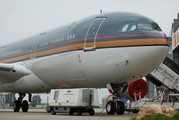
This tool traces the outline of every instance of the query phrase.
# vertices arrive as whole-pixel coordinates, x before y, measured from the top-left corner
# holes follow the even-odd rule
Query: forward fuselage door
[[[85,37],[84,47],[84,51],[95,51],[96,49],[96,45],[95,44],[97,35],[100,28],[105,19],[106,18],[96,18],[91,24],[88,29]]]
[[[37,47],[37,46],[39,42],[42,38],[45,33],[43,33],[39,35],[34,42],[32,46],[31,51],[30,58],[32,58],[30,59],[35,58]]]

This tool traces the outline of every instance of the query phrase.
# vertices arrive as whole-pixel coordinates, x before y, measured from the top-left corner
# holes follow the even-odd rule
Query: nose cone
[[[154,32],[151,33],[153,34],[146,34],[150,37],[147,39],[144,38],[143,44],[146,45],[144,49],[143,47],[143,55],[139,55],[141,60],[139,64],[138,65],[140,64],[141,68],[141,71],[139,72],[143,73],[142,76],[145,76],[151,72],[159,65],[160,65],[167,55],[169,50],[169,41],[166,37],[164,33],[160,33],[160,35],[157,31],[154,35]],[[153,37],[155,38],[152,38]]]
[[[141,76],[145,76],[151,72],[158,66],[160,65],[167,55],[169,50],[169,46],[148,46],[150,47],[146,47],[144,51],[144,55],[143,58],[144,58],[143,62],[140,63],[141,67],[141,71],[140,72],[144,74]]]
[[[169,49],[169,47],[167,46],[154,46],[150,48],[146,48],[146,50],[144,51],[148,59],[148,61],[153,61],[153,63],[155,66],[153,67],[156,67],[164,60],[168,53]]]
[[[131,56],[133,55],[134,59],[134,63],[133,63],[131,68],[130,69],[131,72],[130,73],[134,76],[133,79],[134,80],[140,79],[140,78],[145,76],[152,72],[156,67],[160,65],[167,55],[169,50],[169,41],[166,39],[163,38],[159,39],[143,39],[146,44],[146,46],[141,46],[136,53],[137,54],[133,53]],[[129,77],[130,80],[127,82],[132,82],[132,81]],[[131,60],[132,62],[132,59]]]

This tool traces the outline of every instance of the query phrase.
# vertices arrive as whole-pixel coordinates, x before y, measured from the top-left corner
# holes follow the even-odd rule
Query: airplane
[[[75,88],[108,88],[109,92],[113,94],[113,98],[121,98],[134,99],[134,93],[138,93],[141,92],[141,96],[144,97],[148,90],[146,82],[140,78],[144,77],[152,71],[163,61],[167,54],[169,49],[169,42],[165,34],[156,22],[149,18],[135,13],[125,12],[109,12],[93,15],[72,23],[50,30],[35,35],[0,47],[0,92],[10,92],[15,94],[18,93],[19,95],[18,99],[14,101],[13,111],[18,113],[21,107],[23,112],[28,112],[28,101],[31,103],[31,93],[41,93],[48,92],[52,89]],[[114,100],[108,102],[106,110],[108,114],[124,114],[124,102]],[[27,93],[29,96],[29,100],[23,100],[23,99]]]

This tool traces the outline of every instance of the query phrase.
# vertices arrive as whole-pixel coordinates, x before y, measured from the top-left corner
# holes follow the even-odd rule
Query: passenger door
[[[96,49],[95,43],[96,41],[96,37],[101,26],[105,19],[106,18],[96,18],[91,24],[88,29],[85,37],[84,47],[84,51],[95,51]]]

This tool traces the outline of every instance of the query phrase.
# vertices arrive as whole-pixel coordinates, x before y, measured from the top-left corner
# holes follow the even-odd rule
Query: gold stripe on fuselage
[[[137,46],[141,46],[158,45],[169,45],[169,41],[166,39],[133,39],[131,40],[119,40],[109,41],[95,42],[96,48],[101,48],[114,47]],[[35,53],[35,57],[40,57],[49,55],[58,53],[70,51],[75,50],[83,49],[84,45],[84,43],[79,43],[81,44],[75,44],[61,47],[48,50],[46,50],[39,52]],[[0,61],[0,63],[5,63],[19,61],[23,60],[30,59],[30,54],[27,54],[27,55],[16,57]],[[89,42],[91,43],[86,43],[87,46],[94,46],[94,42]]]

